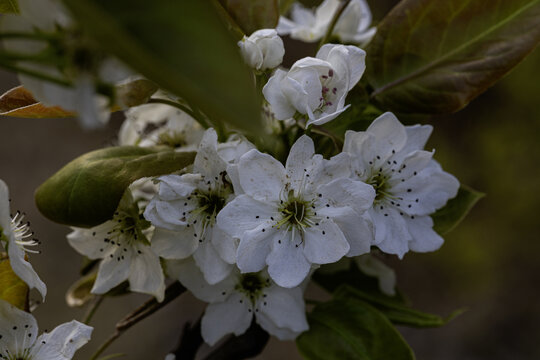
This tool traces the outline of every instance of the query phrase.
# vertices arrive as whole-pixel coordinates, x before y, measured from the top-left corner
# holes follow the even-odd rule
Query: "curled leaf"
[[[27,284],[22,281],[13,271],[11,267],[10,262],[7,258],[0,260],[0,298],[23,310],[26,308],[28,294],[29,290]]]
[[[9,117],[30,118],[59,118],[72,117],[76,116],[76,113],[62,109],[61,107],[55,106],[47,106],[36,100],[30,92],[22,86],[18,86],[8,91],[0,96],[0,115]]]

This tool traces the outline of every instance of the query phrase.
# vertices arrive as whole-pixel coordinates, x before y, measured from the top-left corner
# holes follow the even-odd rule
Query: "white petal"
[[[0,333],[2,336],[0,339],[0,351],[4,356],[7,349],[12,354],[16,354],[33,345],[36,339],[38,331],[37,323],[34,317],[30,314],[17,308],[4,300],[0,299]]]
[[[0,180],[0,227],[5,234],[11,231],[11,219],[10,215],[9,196],[9,191],[7,186],[4,181]]]
[[[206,130],[197,150],[197,154],[194,161],[193,168],[194,173],[199,173],[209,178],[219,177],[221,172],[226,170],[227,164],[218,154],[217,149],[217,134],[213,128]]]
[[[302,135],[293,145],[290,150],[286,163],[286,169],[289,177],[289,181],[293,184],[293,188],[298,188],[298,185],[305,179],[306,171],[304,171],[312,165],[312,159],[315,154],[314,144],[312,139],[306,135]]]
[[[210,284],[215,284],[221,281],[229,275],[233,267],[232,265],[227,263],[221,258],[209,239],[207,239],[201,243],[193,255],[194,260],[203,273],[206,281]]]
[[[236,264],[236,255],[238,246],[239,238],[234,238],[229,235],[216,225],[215,225],[213,229],[211,242],[221,258],[226,262],[230,264]]]
[[[242,273],[256,272],[262,270],[266,265],[267,258],[270,253],[273,242],[278,240],[278,239],[284,231],[279,231],[274,227],[263,224],[252,230],[245,232],[240,241],[237,253],[237,265]]]
[[[208,284],[204,278],[204,276],[192,258],[190,258],[183,260],[172,260],[166,262],[167,274],[172,277],[179,280],[186,288],[192,292],[194,296],[206,302],[213,302],[224,301],[231,293],[233,291],[236,284],[236,277],[238,273],[238,270],[234,270],[229,276],[219,283],[212,285]]]
[[[407,141],[407,136],[405,128],[393,114],[389,112],[386,112],[373,121],[366,131],[366,132],[374,138],[366,143],[362,146],[363,154],[352,154],[357,156],[361,155],[366,162],[371,161],[375,162],[374,166],[378,166],[376,159],[383,163],[392,153],[392,151],[399,152],[405,145]],[[378,155],[381,159],[377,158]]]
[[[280,286],[288,288],[296,287],[308,276],[311,266],[304,254],[304,250],[302,246],[302,240],[297,230],[293,228],[291,231],[286,232],[284,237],[278,240],[282,241],[275,242],[272,250],[266,260],[268,267],[268,272],[274,282]],[[293,231],[295,233],[294,240],[292,236]]]
[[[310,115],[310,118],[306,124],[306,126],[313,125],[322,125],[334,119],[340,115],[343,112],[348,109],[350,105],[348,105],[344,107],[338,106],[338,108],[335,112],[327,113],[326,112],[323,116],[311,117]]]
[[[342,207],[340,208],[328,208],[320,210],[319,212],[321,216],[329,216],[338,226],[347,240],[350,246],[349,252],[345,256],[355,256],[369,252],[372,244],[374,240],[373,227],[369,220],[369,215],[367,214],[360,215],[350,207]],[[332,211],[327,211],[327,209]]]
[[[318,188],[318,190],[324,197],[332,200],[335,206],[349,206],[351,207],[360,214],[371,208],[376,194],[373,187],[363,182],[347,178],[340,178]]]
[[[433,220],[428,216],[420,216],[413,219],[408,219],[407,223],[408,229],[413,239],[409,243],[409,247],[411,251],[420,252],[429,252],[437,250],[441,247],[444,241],[442,237],[433,230]]]
[[[245,231],[251,230],[257,227],[264,222],[268,221],[271,217],[277,213],[276,207],[266,202],[256,200],[249,196],[244,194],[237,197],[231,202],[226,205],[217,215],[217,226],[231,236],[239,238],[243,235]]]
[[[257,319],[261,314],[267,316],[269,320],[279,328],[285,328],[297,333],[308,330],[308,325],[306,315],[305,304],[303,298],[303,292],[299,287],[287,289],[274,285],[263,292],[268,296],[259,299],[257,306],[259,311],[256,315]]]
[[[29,286],[30,289],[37,289],[42,296],[42,299],[45,300],[47,289],[45,283],[40,278],[32,266],[25,258],[25,252],[15,241],[13,234],[11,234],[8,250],[8,256],[10,260],[10,264],[14,273]]]
[[[384,210],[370,210],[369,214],[372,218],[375,229],[375,244],[384,252],[392,254],[396,254],[400,259],[409,250],[408,243],[412,238],[407,229],[407,224],[404,218],[394,209],[389,207],[385,207]]]
[[[432,213],[445,205],[448,200],[456,196],[459,189],[459,181],[452,175],[441,170],[438,164],[425,169],[401,184],[398,184],[395,188],[396,193],[403,199],[402,203],[405,211],[411,214],[427,215]],[[411,205],[410,209],[407,205]],[[436,162],[432,161],[433,165]]]
[[[238,336],[244,333],[250,326],[252,318],[251,305],[248,299],[239,293],[234,293],[224,302],[209,304],[202,319],[201,326],[202,336],[205,342],[212,346],[224,336],[227,334],[233,333]]]
[[[172,231],[160,228],[156,228],[152,237],[151,246],[153,251],[160,256],[166,259],[183,259],[193,254],[199,245],[198,237],[195,237],[195,228],[191,224],[190,227],[185,226],[179,231]]]
[[[181,176],[177,175],[171,175],[163,176],[159,178],[159,198],[162,200],[171,200],[175,199],[184,198],[188,196],[197,188],[197,183],[201,180],[201,176],[197,174],[186,174]]]
[[[303,58],[295,63],[286,77],[282,80],[281,87],[283,92],[287,99],[296,110],[303,114],[308,114],[308,111],[313,111],[319,107],[322,88],[319,71],[319,67],[323,67],[325,71],[330,67],[328,63],[314,58]]]
[[[122,247],[117,247],[114,252],[108,252],[100,264],[97,277],[91,292],[95,294],[103,294],[107,292],[124,281],[128,279],[130,271],[131,255],[131,251],[125,252]]]
[[[260,201],[266,202],[274,200],[279,202],[279,197],[285,182],[285,170],[282,164],[270,155],[261,153],[254,148],[241,157],[239,164],[239,173],[241,185],[245,193]]]
[[[137,247],[136,252],[133,252],[131,262],[129,278],[130,288],[131,291],[149,294],[155,297],[159,302],[163,301],[165,289],[164,277],[159,258],[150,248],[149,246],[142,245]]]
[[[309,262],[317,264],[323,264],[335,262],[339,260],[349,252],[350,247],[342,232],[336,224],[332,221],[321,221],[318,226],[314,226],[304,229],[304,253]]]
[[[42,334],[37,340],[36,344],[32,350],[30,358],[38,360],[65,360],[72,359],[76,351],[84,345],[90,340],[93,328],[74,320],[72,321],[61,325],[55,328],[52,332]]]
[[[271,106],[272,110],[276,119],[281,120],[285,120],[292,117],[296,111],[282,91],[282,82],[288,73],[280,69],[277,69],[274,74],[263,88],[262,92],[265,98]]]
[[[73,231],[66,236],[69,243],[77,252],[91,259],[102,259],[105,253],[112,245],[108,242],[103,241],[105,238],[103,230],[103,226],[95,227],[91,229],[73,228]],[[108,225],[106,229],[110,229]]]
[[[324,44],[319,50],[317,54],[317,58],[320,58],[329,62],[339,75],[347,78],[347,91],[351,90],[359,80],[365,71],[365,58],[366,54],[365,51],[355,46],[350,46],[330,44]]]

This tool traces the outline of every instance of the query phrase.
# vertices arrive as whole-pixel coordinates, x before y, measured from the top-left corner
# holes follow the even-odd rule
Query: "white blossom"
[[[69,243],[75,250],[91,259],[102,259],[98,271],[97,277],[91,292],[95,294],[103,294],[125,281],[129,281],[130,291],[145,293],[155,296],[159,302],[163,300],[165,288],[163,272],[158,255],[152,251],[149,241],[153,229],[148,222],[140,219],[138,206],[131,198],[131,194],[127,191],[112,219],[91,229],[73,228],[73,232],[67,235]]]
[[[227,334],[241,335],[248,329],[254,316],[257,323],[267,332],[281,340],[291,340],[304,331],[308,330],[302,287],[286,288],[279,287],[271,280],[266,272],[241,274],[236,268],[222,281],[213,285],[207,283],[199,269],[192,260],[188,259],[168,267],[168,272],[172,277],[176,278],[199,299],[209,303],[201,322],[203,340],[210,345],[214,345]]]
[[[93,328],[74,320],[70,322],[57,326],[52,332],[43,334],[38,337],[38,327],[35,318],[29,313],[23,311],[0,299],[0,358],[8,360],[68,360],[73,358],[75,352],[90,340]]]
[[[429,215],[446,204],[447,200],[456,196],[459,186],[458,180],[453,176],[443,171],[438,163],[432,159],[433,152],[422,150],[432,130],[430,125],[403,126],[392,113],[385,113],[375,120],[365,132],[346,131],[344,150],[352,155],[352,163],[353,177],[372,185],[376,192],[375,200],[369,214],[374,224],[375,238],[374,244],[387,253],[396,254],[401,258],[408,251],[426,252],[436,250],[443,244],[443,239],[432,229],[433,221]]]
[[[176,148],[192,149],[195,150],[203,135],[204,130],[191,116],[177,108],[163,104],[146,104],[131,108],[125,112],[127,118],[122,125],[119,134],[119,145],[134,145],[145,147],[160,145],[164,145]]]
[[[171,260],[184,259],[192,255],[209,283],[215,283],[221,281],[230,272],[235,261],[234,246],[233,239],[215,226],[216,217],[225,204],[234,197],[231,181],[227,173],[228,162],[219,153],[217,141],[217,135],[214,129],[208,129],[201,140],[191,173],[180,175],[167,175],[159,178],[160,186],[158,195],[152,200],[145,210],[144,215],[156,228],[152,243],[153,250],[163,258]],[[232,158],[239,157],[232,149],[224,148],[223,153]],[[243,145],[236,148],[242,149]]]
[[[85,39],[79,39],[80,31],[73,27],[74,24],[60,2],[53,0],[41,0],[37,2],[26,0],[21,3],[21,16],[10,15],[3,17],[1,24],[1,30],[5,32],[16,33],[40,34],[57,38],[53,43],[44,40],[8,38],[2,42],[7,51],[27,56],[28,60],[17,61],[17,65],[43,76],[31,76],[23,73],[19,74],[19,80],[24,87],[31,92],[36,100],[48,106],[59,106],[65,110],[76,112],[83,127],[88,128],[95,128],[103,125],[109,120],[111,103],[107,97],[97,92],[97,83],[107,83],[112,86],[131,75],[131,71],[116,59],[98,54],[99,50],[89,45]],[[54,57],[50,59],[57,63],[53,66],[41,62],[32,60],[32,56],[39,57],[47,48],[58,47],[52,50],[65,53],[64,63],[60,67]],[[47,77],[56,81],[45,80],[42,77]]]
[[[298,3],[293,4],[291,10],[291,19],[280,17],[277,30],[280,35],[289,35],[294,39],[301,40],[307,42],[315,42],[320,40],[327,32],[333,17],[340,5],[341,0],[325,0],[317,9],[313,10],[307,9]],[[334,28],[332,34],[338,38],[343,42],[364,45],[368,43],[376,32],[376,28],[370,27],[372,18],[370,8],[365,0],[352,0],[341,15]]]
[[[335,118],[350,106],[345,106],[345,100],[348,92],[354,87],[361,77],[365,69],[365,52],[356,46],[325,44],[318,52],[315,58],[309,57],[298,60],[288,72],[278,69],[263,88],[263,93],[266,99],[270,104],[276,119],[281,120],[289,119],[298,113],[307,117],[306,126],[323,124]]]
[[[26,253],[38,253],[37,251],[25,248],[39,245],[38,241],[32,238],[33,233],[29,228],[29,223],[24,222],[24,215],[18,211],[13,218],[10,214],[9,195],[8,188],[4,181],[0,180],[0,245],[7,249],[10,264],[15,274],[28,285],[30,289],[36,288],[40,293],[44,300],[47,292],[46,286],[26,259]]]
[[[349,158],[346,153],[325,161],[320,155],[315,155],[313,140],[303,135],[292,147],[285,167],[275,159],[254,149],[242,156],[238,164],[238,182],[234,188],[241,187],[241,194],[223,208],[217,218],[218,226],[231,236],[240,240],[237,251],[237,265],[243,273],[257,272],[268,266],[269,275],[279,286],[291,288],[297,286],[307,277],[312,265],[336,262],[345,255],[355,256],[369,251],[372,238],[370,226],[361,217],[362,213],[371,206],[375,194],[372,187],[361,182],[349,179],[350,171],[348,166]]]
[[[248,37],[244,36],[242,40],[238,42],[242,55],[246,64],[255,69],[262,71],[275,68],[281,64],[285,51],[282,39],[278,35],[275,29],[262,29],[256,31]]]

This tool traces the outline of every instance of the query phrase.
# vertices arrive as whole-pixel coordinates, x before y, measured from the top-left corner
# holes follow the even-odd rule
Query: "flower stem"
[[[88,325],[93,317],[95,313],[105,298],[104,296],[97,296],[96,298],[90,305],[82,322]]]
[[[23,68],[18,66],[9,60],[4,59],[0,58],[0,67],[22,74],[26,75],[46,81],[54,83],[62,86],[69,87],[73,84],[69,81],[38,72],[33,70]]]
[[[343,12],[350,2],[352,0],[342,0],[336,11],[324,36],[321,40],[319,44],[318,48],[320,48],[326,43],[327,43],[330,38],[337,23]]]
[[[166,289],[164,299],[160,304],[155,298],[146,302],[134,311],[126,316],[117,323],[115,332],[104,342],[92,356],[89,360],[95,360],[118,338],[131,327],[165,306],[187,290],[178,282],[175,282]]]

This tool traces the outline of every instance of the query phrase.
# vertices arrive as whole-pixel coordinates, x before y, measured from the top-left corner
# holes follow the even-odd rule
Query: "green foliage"
[[[19,13],[19,9],[17,0],[0,0],[0,14],[13,13]]]
[[[337,297],[330,301],[319,305],[307,316],[311,328],[297,339],[297,345],[304,358],[310,360],[340,360],[344,359],[353,360],[411,360],[415,358],[413,352],[403,339],[399,333],[384,315],[367,303],[353,297]]]
[[[220,2],[243,32],[248,36],[258,29],[276,28],[279,18],[279,9],[278,0],[219,0]]]
[[[107,51],[117,56],[134,69],[163,88],[181,97],[193,107],[198,108],[214,122],[225,122],[239,128],[257,133],[261,132],[260,117],[261,96],[256,92],[250,71],[243,63],[236,44],[217,12],[213,2],[196,0],[182,1],[157,0],[151,2],[140,0],[65,0],[66,4],[82,27]]]
[[[195,156],[194,152],[176,152],[159,147],[153,148],[143,148],[132,146],[124,146],[101,149],[91,152],[81,156],[67,164],[38,188],[35,195],[36,204],[43,215],[53,221],[64,224],[81,227],[91,227],[111,219],[127,187],[134,181],[140,178],[168,174],[182,169],[191,164]]]
[[[444,325],[455,317],[463,312],[463,310],[457,310],[447,317],[443,318],[437,315],[422,312],[411,308],[397,298],[393,298],[380,294],[373,294],[345,285],[337,289],[334,295],[337,298],[355,298],[366,302],[378,309],[382,313],[393,323],[396,324],[422,328],[431,327],[439,327]]]
[[[29,291],[28,287],[12,270],[9,259],[4,258],[0,253],[0,298],[23,310],[26,308],[28,292]]]
[[[378,27],[377,33],[367,49],[367,76],[374,89],[372,96],[386,107],[395,112],[433,114],[454,112],[463,108],[473,99],[492,85],[522,60],[540,42],[540,0],[515,0],[509,1],[471,0],[403,0],[385,17]]]
[[[440,209],[431,216],[434,222],[434,230],[442,235],[446,234],[456,227],[461,222],[476,203],[476,202],[486,195],[477,191],[476,191],[465,185],[461,185],[456,198],[450,199],[444,207]]]

